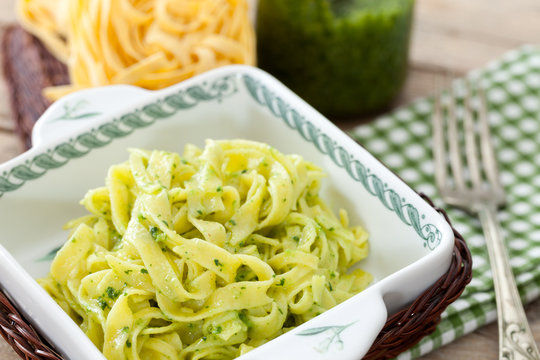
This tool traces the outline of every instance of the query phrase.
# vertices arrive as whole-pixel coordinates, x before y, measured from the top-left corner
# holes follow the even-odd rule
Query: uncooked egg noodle
[[[70,222],[67,226],[71,231],[69,239],[57,253],[48,276],[39,282],[82,329],[109,360],[124,359],[230,359],[239,356],[329,309],[364,289],[373,277],[360,269],[350,270],[351,266],[368,255],[367,232],[361,227],[349,227],[347,213],[342,209],[336,217],[318,194],[324,171],[297,155],[285,155],[266,144],[244,140],[207,140],[204,150],[188,144],[182,156],[172,152],[129,149],[129,161],[109,168],[105,186],[88,191],[81,202],[91,214]]]
[[[24,28],[39,38],[56,57],[68,66],[71,84],[46,88],[45,95],[54,100],[69,92],[88,87],[112,84],[130,84],[150,89],[158,89],[166,87],[216,67],[232,64],[255,64],[255,40],[253,26],[249,20],[247,0],[29,0],[18,0],[17,7],[18,19]]]

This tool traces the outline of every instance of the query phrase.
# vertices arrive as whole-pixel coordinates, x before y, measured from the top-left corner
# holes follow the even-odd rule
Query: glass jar
[[[331,117],[352,117],[381,110],[392,101],[402,87],[406,74],[414,0],[259,0],[257,15],[257,51],[259,67],[271,73],[305,100],[324,114]]]

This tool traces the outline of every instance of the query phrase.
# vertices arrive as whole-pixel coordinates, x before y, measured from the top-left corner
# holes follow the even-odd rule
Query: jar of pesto
[[[257,51],[259,67],[272,74],[318,110],[330,117],[352,117],[381,110],[392,101],[402,87],[406,74],[414,0],[259,0],[257,15]]]

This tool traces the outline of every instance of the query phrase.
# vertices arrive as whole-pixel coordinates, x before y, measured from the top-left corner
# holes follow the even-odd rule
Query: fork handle
[[[486,206],[479,209],[479,216],[484,232],[492,270],[497,307],[499,336],[499,359],[519,360],[524,359],[531,359],[540,360],[540,355],[526,317],[509,261],[497,215],[497,209],[493,206]]]

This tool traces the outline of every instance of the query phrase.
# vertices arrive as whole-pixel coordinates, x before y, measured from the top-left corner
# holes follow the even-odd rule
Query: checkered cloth
[[[466,78],[472,83],[478,84],[486,89],[489,117],[502,179],[507,195],[507,206],[499,212],[499,219],[511,258],[511,263],[523,302],[529,302],[540,296],[540,46],[525,46],[517,50],[507,53],[503,58],[488,64],[485,68],[471,72]],[[445,205],[440,198],[435,186],[432,147],[431,115],[433,107],[433,98],[424,98],[380,118],[369,124],[360,126],[352,130],[350,135],[401,177],[413,188],[430,196],[437,205],[446,209],[453,224],[466,240],[473,256],[473,278],[460,298],[443,313],[441,323],[433,334],[424,338],[417,346],[399,355],[399,360],[416,358],[456,339],[496,319],[496,308],[492,278],[487,253],[480,223],[477,219],[460,210]],[[456,80],[453,85],[458,87],[461,80]]]

